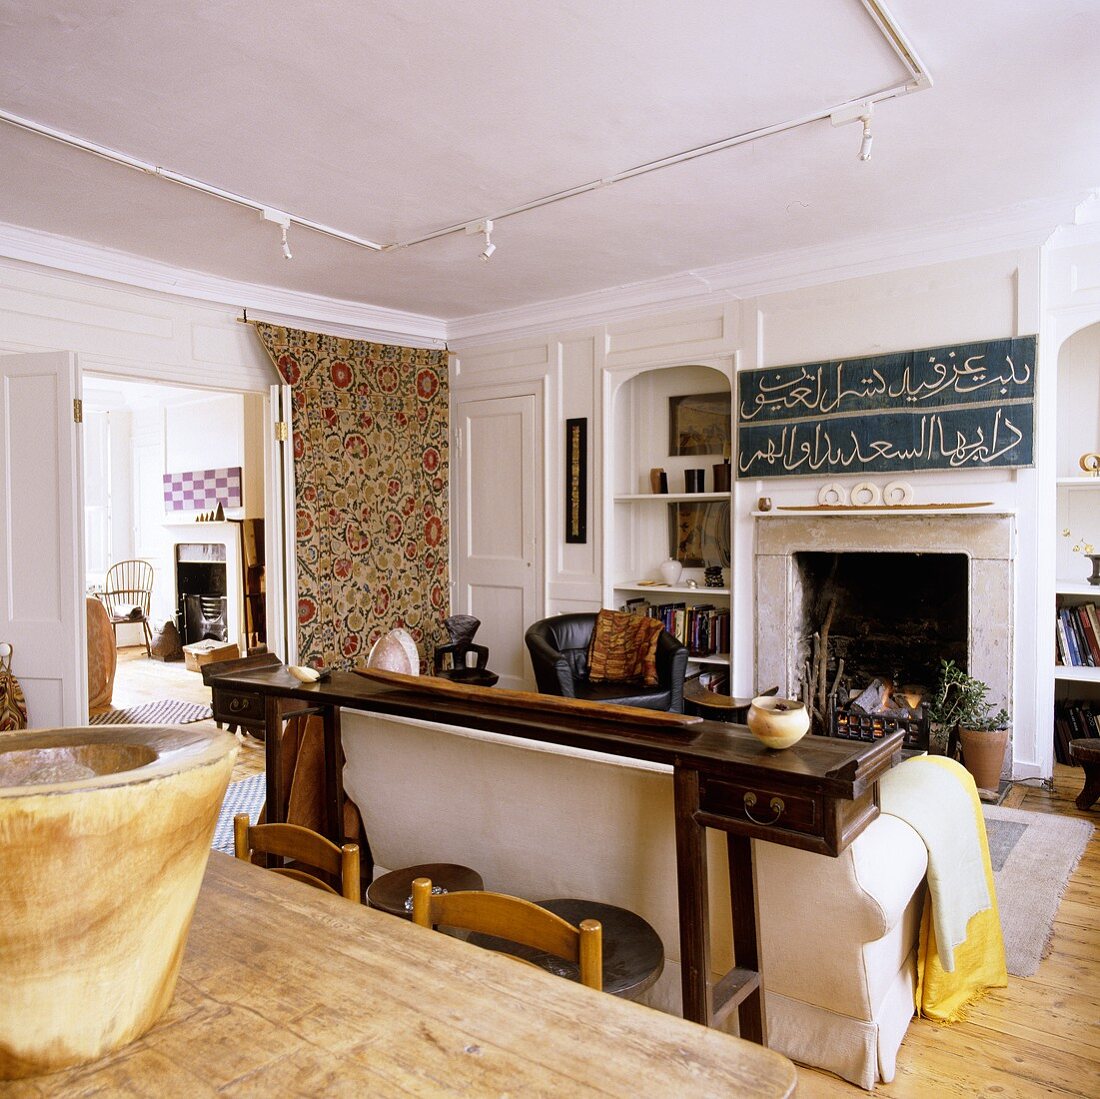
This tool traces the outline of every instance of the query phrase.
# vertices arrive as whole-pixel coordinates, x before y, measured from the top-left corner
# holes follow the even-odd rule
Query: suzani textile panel
[[[423,659],[430,663],[436,644],[446,640],[443,619],[449,614],[448,529],[448,393],[446,352],[370,343],[257,323],[255,329],[279,372],[293,392],[293,435],[296,494],[299,660],[319,667],[345,668],[363,664],[374,640],[393,628],[404,627],[415,637]]]

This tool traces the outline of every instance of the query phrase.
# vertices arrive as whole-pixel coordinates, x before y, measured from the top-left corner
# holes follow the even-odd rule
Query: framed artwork
[[[566,543],[583,544],[587,542],[587,418],[576,418],[566,420]]]
[[[730,453],[731,431],[731,394],[727,392],[695,394],[669,397],[669,455],[714,455],[725,457]]]
[[[730,563],[730,505],[727,500],[669,503],[669,555],[686,567],[704,567],[710,565],[720,565],[726,568]]]

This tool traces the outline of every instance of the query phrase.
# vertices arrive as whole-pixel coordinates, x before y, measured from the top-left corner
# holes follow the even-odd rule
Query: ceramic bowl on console
[[[747,717],[747,724],[750,730],[763,744],[772,749],[786,749],[801,740],[809,730],[810,718],[806,706],[801,701],[770,696],[758,696],[752,700]]]
[[[189,726],[102,727],[22,731],[0,737],[0,958],[0,1079],[23,1078],[94,1060],[144,1034],[166,1010],[172,998],[219,811],[238,750],[235,738],[228,733]]]

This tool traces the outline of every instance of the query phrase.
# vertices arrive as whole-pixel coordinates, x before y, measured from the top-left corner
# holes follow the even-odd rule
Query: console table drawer
[[[239,724],[243,722],[257,722],[261,724],[265,721],[265,708],[264,695],[257,693],[246,693],[216,689],[212,693],[212,706],[215,720],[232,724]]]
[[[777,832],[785,832],[808,836],[822,836],[824,832],[823,808],[820,799],[781,788],[703,778],[700,793],[700,809],[703,813]]]

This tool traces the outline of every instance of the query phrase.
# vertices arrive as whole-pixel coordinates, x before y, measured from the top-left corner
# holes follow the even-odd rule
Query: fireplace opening
[[[226,551],[225,545],[214,543],[181,543],[176,546],[176,576],[178,600],[177,621],[183,645],[207,640],[228,641]]]
[[[794,620],[798,633],[797,652],[804,698],[809,702],[816,733],[836,733],[836,705],[844,709],[855,699],[854,713],[860,717],[850,726],[882,735],[882,722],[862,721],[864,715],[885,715],[902,722],[909,744],[928,738],[925,723],[908,735],[910,724],[923,722],[920,699],[937,680],[941,660],[952,660],[965,669],[968,649],[968,557],[963,553],[823,552],[795,552]]]

